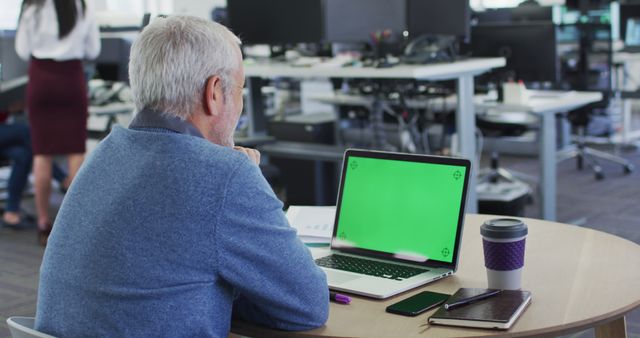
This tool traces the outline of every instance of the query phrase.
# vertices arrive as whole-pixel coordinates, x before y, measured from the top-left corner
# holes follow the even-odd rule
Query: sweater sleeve
[[[306,330],[321,326],[326,322],[328,315],[329,299],[326,277],[323,271],[317,267],[309,251],[297,237],[296,232],[289,224],[282,210],[282,204],[276,197],[257,166],[243,162],[232,177],[225,192],[226,199],[223,208],[223,213],[216,229],[219,273],[223,279],[232,285],[237,296],[234,302],[234,316],[269,327],[285,330]]]

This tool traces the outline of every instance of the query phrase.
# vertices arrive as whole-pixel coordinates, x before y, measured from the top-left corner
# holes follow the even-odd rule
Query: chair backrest
[[[34,329],[35,317],[23,317],[15,316],[7,318],[7,323],[9,327],[11,334],[13,338],[55,338],[55,337],[38,331]]]

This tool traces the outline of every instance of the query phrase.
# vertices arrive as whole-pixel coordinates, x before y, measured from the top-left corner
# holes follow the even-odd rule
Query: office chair
[[[6,195],[8,195],[8,180],[0,179],[0,193]],[[11,163],[9,159],[2,156],[0,156],[0,168],[9,167],[11,166]],[[0,207],[0,212],[4,212],[4,208]],[[1,197],[0,196],[0,201],[5,201],[5,199]]]
[[[589,109],[580,109],[569,113],[568,118],[577,131],[577,137],[573,148],[566,151],[563,151],[558,154],[558,163],[571,158],[576,158],[577,170],[582,170],[584,166],[585,161],[594,173],[596,180],[601,180],[605,177],[602,168],[597,159],[608,161],[621,165],[624,173],[628,174],[634,171],[634,166],[628,160],[616,155],[591,148],[586,145],[586,130],[587,126],[590,121],[593,112]]]
[[[596,180],[604,179],[604,174],[597,158],[621,165],[625,174],[631,173],[634,169],[633,165],[625,159],[619,156],[594,149],[586,146],[586,129],[594,114],[601,110],[607,110],[613,92],[612,83],[612,49],[611,28],[609,24],[593,23],[577,23],[579,24],[565,26],[577,29],[577,54],[561,57],[562,73],[563,81],[573,89],[579,90],[600,91],[603,95],[603,101],[569,112],[567,116],[572,125],[576,129],[577,138],[573,149],[560,152],[557,158],[559,162],[575,157],[577,161],[577,168],[582,171],[584,162],[593,170]]]
[[[54,338],[56,337],[41,332],[34,329],[35,319],[34,317],[26,317],[15,316],[9,317],[6,321],[9,327],[11,334],[12,338]]]
[[[524,112],[513,111],[509,112],[502,112],[489,110],[485,112],[476,113],[476,124],[478,129],[481,133],[483,139],[486,137],[499,138],[503,137],[512,138],[523,136],[527,131],[539,129],[537,118],[531,114]],[[509,172],[498,166],[498,151],[493,151],[491,155],[491,163],[490,168],[481,169],[479,175],[487,176],[487,180],[495,183],[497,179],[508,181],[512,181],[521,179],[531,183],[537,181],[532,177],[522,173],[514,172]]]

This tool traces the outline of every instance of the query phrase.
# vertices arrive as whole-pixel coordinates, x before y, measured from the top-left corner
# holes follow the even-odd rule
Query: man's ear
[[[210,77],[206,80],[203,101],[203,109],[206,115],[216,115],[220,113],[219,108],[222,101],[224,99],[223,94],[222,82],[220,77],[215,75]]]

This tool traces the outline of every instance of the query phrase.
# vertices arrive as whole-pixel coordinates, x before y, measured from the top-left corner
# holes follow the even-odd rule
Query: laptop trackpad
[[[362,278],[362,276],[360,276],[348,273],[340,272],[341,271],[330,270],[326,269],[325,272],[327,276],[328,284],[331,285],[339,285],[344,284],[351,281]]]

